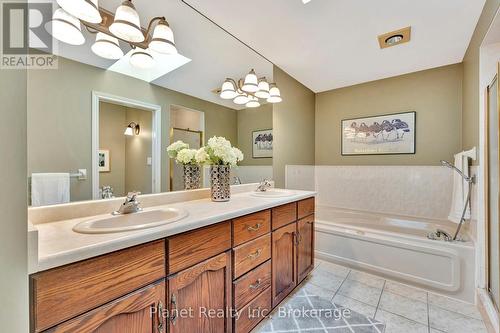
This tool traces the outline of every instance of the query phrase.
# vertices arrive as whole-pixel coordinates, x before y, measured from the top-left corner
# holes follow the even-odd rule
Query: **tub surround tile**
[[[383,310],[378,310],[375,318],[376,320],[386,324],[386,328],[384,333],[428,333],[428,326],[408,319],[391,313]]]
[[[375,288],[383,288],[384,284],[384,279],[368,273],[362,272],[361,271],[351,270],[351,271],[348,277],[348,280],[353,280],[364,284]]]
[[[316,189],[319,194],[317,204],[342,208],[382,213],[440,219],[448,216],[451,203],[453,174],[449,169],[439,166],[316,166],[315,174],[316,180]]]
[[[431,293],[429,293],[429,304],[454,312],[470,317],[481,320],[482,318],[480,313],[476,306],[473,304],[462,302],[443,296]]]
[[[486,327],[482,321],[471,317],[465,316],[456,312],[449,311],[434,305],[430,304],[429,307],[429,317],[430,327],[443,331],[443,332],[454,333],[458,332],[463,333],[487,333]]]
[[[427,291],[408,286],[403,284],[388,280],[385,285],[384,290],[392,293],[412,299],[427,303]]]
[[[426,325],[428,324],[428,316],[427,303],[408,298],[400,295],[394,294],[385,290],[383,291],[380,301],[379,309],[385,310],[394,314],[402,316],[409,319],[420,323]]]
[[[344,296],[340,294],[336,294],[332,301],[339,306],[350,309],[357,312],[362,314],[370,318],[374,318],[376,310],[376,307],[368,304],[363,303],[354,299]]]
[[[347,278],[339,289],[338,294],[342,295],[373,306],[377,306],[383,289],[372,287],[367,285]]]

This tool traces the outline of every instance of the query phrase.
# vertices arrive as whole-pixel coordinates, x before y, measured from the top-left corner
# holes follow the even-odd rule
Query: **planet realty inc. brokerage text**
[[[217,309],[202,307],[196,309],[191,307],[184,308],[164,309],[160,310],[153,306],[150,311],[150,316],[159,316],[174,321],[178,319],[189,318],[208,318],[212,319],[217,318],[233,318],[238,319],[245,316],[248,318],[261,318],[269,316],[269,309],[263,308],[253,308],[249,307],[246,309],[237,310],[230,308]],[[290,308],[286,306],[280,306],[273,312],[272,317],[285,318],[331,318],[337,320],[344,318],[350,318],[351,314],[351,310],[344,308],[326,309],[294,308]]]

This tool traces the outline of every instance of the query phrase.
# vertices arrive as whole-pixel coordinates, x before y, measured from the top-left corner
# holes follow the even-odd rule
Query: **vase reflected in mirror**
[[[201,186],[201,167],[198,165],[184,165],[184,171],[183,175],[184,183],[184,189],[187,190],[199,189]]]

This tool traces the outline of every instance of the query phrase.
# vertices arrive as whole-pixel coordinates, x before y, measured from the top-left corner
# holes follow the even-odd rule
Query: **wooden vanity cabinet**
[[[297,282],[299,283],[313,270],[314,266],[314,214],[301,219],[297,223]]]
[[[45,333],[123,333],[127,332],[134,333],[166,333],[166,318],[163,317],[163,313],[165,296],[165,280],[144,288],[90,311],[80,316],[58,325],[44,332]]]
[[[273,208],[272,214],[273,218],[272,223],[273,227],[278,226],[272,233],[272,307],[277,306],[297,285],[301,283],[314,267],[314,209],[315,205],[314,198],[309,198],[295,203]]]
[[[168,290],[169,333],[179,333],[196,332],[213,333],[232,332],[232,318],[227,314],[231,307],[232,297],[231,258],[231,252],[228,251],[169,277]]]
[[[291,223],[272,232],[272,306],[274,307],[280,303],[295,287],[297,285],[296,262],[297,258],[296,254],[297,249],[296,244],[296,223]]]
[[[301,282],[314,267],[314,197],[283,205],[159,240],[34,274],[30,276],[31,332],[38,333],[196,333],[248,333]],[[234,310],[241,312],[241,316],[233,319]]]

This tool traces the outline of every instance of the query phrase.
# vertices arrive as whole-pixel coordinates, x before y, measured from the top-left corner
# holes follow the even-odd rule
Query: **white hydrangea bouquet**
[[[183,166],[183,170],[184,188],[186,190],[197,189],[201,187],[201,174],[200,165],[197,163],[196,158],[197,150],[193,149],[190,149],[188,144],[181,141],[176,141],[167,147],[167,152],[169,157],[174,159],[177,163]]]
[[[198,164],[195,158],[197,150],[193,149],[190,149],[188,144],[180,140],[173,143],[167,147],[167,152],[169,157],[175,159],[176,162],[183,165],[194,165]]]
[[[223,137],[218,137],[214,136],[208,140],[207,145],[201,148],[196,152],[195,157],[197,163],[204,165],[217,165],[236,166],[238,162],[242,161],[244,158],[243,153],[237,148],[232,146],[229,140],[228,140]]]
[[[230,200],[230,170],[232,166],[236,166],[238,162],[242,161],[244,158],[243,153],[239,149],[232,146],[229,140],[228,140],[223,137],[218,137],[214,136],[208,140],[207,145],[201,148],[196,152],[195,157],[198,164],[210,166],[211,194],[212,201],[221,202]]]

